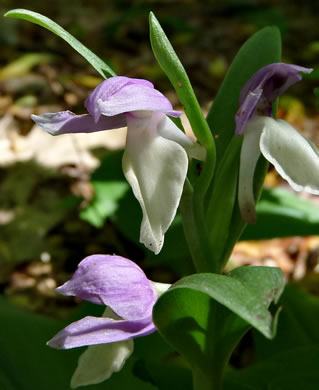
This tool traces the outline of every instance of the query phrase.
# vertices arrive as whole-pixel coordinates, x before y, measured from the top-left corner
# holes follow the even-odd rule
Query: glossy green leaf
[[[242,240],[268,239],[278,237],[299,236],[314,235],[319,233],[319,206],[308,200],[302,198],[293,192],[281,189],[264,189],[256,208],[257,214],[257,221],[256,225],[247,225],[241,237]]]
[[[215,138],[217,153],[217,165],[235,132],[235,115],[238,109],[240,91],[248,79],[258,70],[262,67],[271,63],[279,62],[281,57],[281,40],[278,28],[274,27],[266,27],[255,34],[249,39],[245,43],[241,48],[233,61],[207,116],[207,120],[213,132]]]
[[[103,61],[90,50],[74,37],[60,26],[47,17],[35,12],[24,9],[15,9],[7,12],[4,16],[14,18],[23,19],[39,25],[47,29],[66,41],[69,45],[85,58],[104,78],[110,77],[115,75],[114,71]]]
[[[273,319],[267,308],[271,301],[278,299],[282,292],[284,285],[283,275],[279,268],[263,267],[238,267],[227,275],[204,274],[192,275],[181,280],[174,285],[175,288],[189,288],[206,294],[242,318],[262,333],[266,337],[271,338],[274,336]]]
[[[233,348],[250,326],[254,327],[267,337],[272,339],[275,329],[275,321],[267,309],[271,301],[276,301],[281,294],[284,284],[282,272],[278,268],[260,267],[239,267],[227,275],[209,274],[197,274],[186,277],[177,282],[173,287],[161,296],[154,307],[153,316],[155,324],[166,341],[170,344],[188,360],[192,367],[207,368],[207,365],[220,368],[228,359]]]

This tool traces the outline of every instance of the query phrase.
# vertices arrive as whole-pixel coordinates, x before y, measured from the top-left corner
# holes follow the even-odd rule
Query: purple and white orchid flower
[[[66,349],[84,346],[89,346],[87,350],[80,356],[77,368],[72,378],[71,383],[72,388],[101,382],[109,378],[113,372],[119,371],[133,351],[133,338],[150,334],[157,330],[152,320],[152,309],[158,297],[169,288],[170,284],[156,283],[148,280],[142,269],[129,259],[113,255],[91,255],[80,262],[76,271],[70,280],[56,289],[60,293],[67,296],[75,296],[79,298],[96,304],[105,305],[106,309],[100,318],[88,316],[71,324],[54,336],[47,344],[53,348]]]
[[[249,223],[256,223],[255,201],[253,190],[253,181],[255,168],[260,154],[273,164],[277,171],[290,185],[296,191],[304,190],[313,194],[319,194],[319,152],[315,145],[298,133],[293,127],[283,120],[275,120],[272,116],[272,106],[276,99],[281,95],[291,86],[302,79],[300,72],[309,73],[313,70],[298,66],[282,63],[276,63],[266,66],[257,71],[245,85],[240,93],[240,106],[235,118],[236,124],[236,135],[244,135],[244,138],[241,151],[238,193],[239,206],[243,219]]]
[[[188,156],[203,160],[205,156],[205,150],[181,131],[167,116],[179,117],[182,112],[173,110],[172,106],[167,98],[154,88],[153,84],[146,80],[119,76],[110,78],[102,82],[88,97],[85,103],[88,114],[76,115],[69,111],[53,113],[48,113],[38,116],[32,114],[32,119],[47,132],[53,135],[58,135],[68,133],[85,133],[124,127],[128,128],[125,151],[123,157],[123,168],[124,174],[142,208],[143,216],[140,233],[140,241],[156,254],[161,250],[165,233],[173,220],[179,204],[188,167]]]

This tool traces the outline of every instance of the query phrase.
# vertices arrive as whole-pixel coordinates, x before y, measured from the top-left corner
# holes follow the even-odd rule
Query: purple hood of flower
[[[275,63],[266,66],[258,70],[247,82],[244,86],[240,94],[239,101],[239,108],[235,116],[236,126],[236,135],[242,135],[248,121],[255,114],[266,116],[272,116],[272,105],[276,99],[284,93],[290,87],[302,79],[300,72],[307,73],[312,72],[312,69],[305,68],[300,66],[282,63]]]
[[[161,112],[171,116],[177,117],[181,115],[181,111],[174,111],[170,102],[162,93],[155,89],[152,83],[143,79],[135,79],[122,76],[116,76],[108,79],[99,84],[88,97],[84,105],[97,123],[101,115],[108,116],[113,116],[136,111],[144,111]]]
[[[152,321],[152,310],[157,298],[157,295],[152,284],[147,278],[142,270],[131,260],[119,256],[103,255],[92,255],[81,261],[71,280],[56,289],[60,293],[67,296],[74,296],[94,303],[108,306],[103,317],[96,317],[88,316],[71,324],[61,331],[48,342],[50,347],[66,349],[88,345],[111,343],[131,339],[135,337],[146,335],[155,331],[156,329]]]

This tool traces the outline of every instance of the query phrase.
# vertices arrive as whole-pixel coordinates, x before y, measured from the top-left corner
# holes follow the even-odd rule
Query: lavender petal
[[[146,317],[151,315],[152,308],[156,300],[156,295],[151,283],[147,278],[142,270],[135,263],[128,259],[119,256],[103,255],[92,255],[81,261],[71,280],[67,282],[56,290],[63,295],[78,296],[76,297],[86,300],[96,304],[102,304],[111,307],[114,312],[119,316],[123,318],[133,320]]]
[[[94,122],[93,117],[87,114],[81,115],[76,115],[69,111],[61,111],[63,112],[51,113],[46,113],[42,115],[31,115],[32,120],[40,127],[51,135],[58,135],[68,133],[87,133],[124,127],[126,127],[126,119],[124,115],[118,115],[111,117],[102,117],[96,122]]]
[[[67,349],[89,345],[104,344],[127,340],[146,335],[155,331],[156,329],[151,317],[147,317],[142,319],[133,321],[123,320],[118,321],[107,318],[99,318],[88,316],[71,324],[55,335],[47,344],[52,347],[58,349]]]

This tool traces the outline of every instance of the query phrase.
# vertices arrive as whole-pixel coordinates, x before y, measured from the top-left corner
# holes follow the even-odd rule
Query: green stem
[[[206,148],[206,154],[207,152],[205,163],[204,161],[203,169],[200,175],[195,184],[195,191],[198,198],[197,200],[200,200],[203,209],[205,202],[204,204],[205,197],[210,186],[210,184],[214,174],[216,162],[216,154],[215,143],[209,146],[211,147]]]
[[[220,271],[218,264],[213,262],[213,255],[208,233],[204,210],[205,201],[205,197],[210,185],[214,172],[216,157],[215,143],[213,143],[206,149],[207,153],[202,172],[195,182],[194,190],[186,195],[184,204],[181,208],[182,212],[185,233],[195,266],[197,272],[208,272],[219,273]]]
[[[213,255],[212,262],[217,262],[221,273],[223,267],[222,260],[221,260],[230,231],[232,228],[231,221],[234,207],[237,203],[237,182],[239,162],[239,154],[242,140],[238,137],[233,137],[223,157],[222,162],[217,168],[211,185],[207,192],[206,199],[206,207],[205,220],[207,225],[208,237],[213,250]]]
[[[208,373],[201,370],[193,370],[192,375],[193,373],[193,389],[196,390],[221,390],[222,388],[223,381],[222,374],[219,375],[219,373],[211,371],[208,376]]]
[[[233,351],[250,327],[246,322],[238,318],[237,320],[224,306],[217,304],[211,300],[206,331],[207,333],[205,349],[205,356],[207,357],[200,362],[197,361],[192,367],[192,371],[194,384],[194,390],[221,390],[223,386],[225,370],[228,364]]]
[[[195,268],[197,272],[211,272],[215,273],[218,271],[215,264],[211,263],[210,260],[212,256],[211,250],[207,236],[207,231],[201,207],[198,207],[195,212],[194,207],[196,197],[190,182],[186,178],[182,198],[180,204],[180,210],[182,215],[184,232],[191,254]]]
[[[168,77],[174,87],[181,102],[184,105],[186,114],[193,130],[199,142],[207,149],[212,149],[215,153],[215,145],[213,137],[207,122],[204,117],[197,99],[187,74],[183,66],[161,26],[153,13],[151,12],[149,17],[150,25],[150,36],[152,49],[156,59],[163,70]]]

